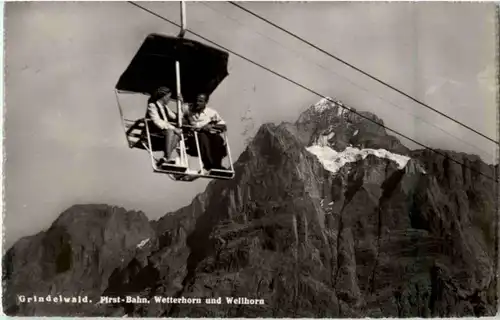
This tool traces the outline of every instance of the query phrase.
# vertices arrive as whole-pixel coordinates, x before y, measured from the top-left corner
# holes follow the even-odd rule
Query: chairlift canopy
[[[174,99],[176,96],[176,79],[175,62],[180,61],[180,69],[181,91],[185,102],[193,102],[197,94],[202,93],[210,95],[227,76],[228,53],[193,40],[157,34],[150,34],[146,38],[129,65],[120,78],[115,87],[118,91],[125,91],[150,95],[160,86],[166,86],[172,90]]]

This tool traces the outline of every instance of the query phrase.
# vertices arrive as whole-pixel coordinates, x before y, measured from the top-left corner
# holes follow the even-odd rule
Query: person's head
[[[208,97],[207,94],[203,93],[201,93],[197,95],[196,100],[193,107],[194,107],[194,111],[200,112],[204,110],[208,101]]]
[[[171,90],[169,88],[165,87],[159,87],[153,94],[151,97],[151,100],[155,102],[157,102],[158,101],[163,103],[166,104],[170,101],[172,94]]]

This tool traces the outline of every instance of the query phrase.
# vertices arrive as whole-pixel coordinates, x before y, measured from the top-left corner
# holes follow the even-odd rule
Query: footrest
[[[159,166],[162,170],[171,171],[169,172],[183,173],[187,171],[188,169],[187,167],[173,164],[164,163]]]
[[[234,175],[234,171],[229,170],[211,169],[208,173],[208,175],[213,176],[221,177],[232,178]]]

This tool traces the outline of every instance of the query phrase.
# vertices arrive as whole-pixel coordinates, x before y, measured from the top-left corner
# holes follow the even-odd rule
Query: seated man
[[[174,150],[179,142],[180,138],[181,130],[171,123],[170,122],[177,120],[177,114],[172,111],[168,108],[168,103],[170,102],[172,93],[170,89],[165,87],[160,87],[153,93],[148,101],[147,117],[151,119],[155,126],[152,131],[161,131],[165,134],[164,157],[159,160],[158,164],[166,163],[175,164],[177,158],[172,155]]]
[[[201,157],[205,170],[217,169],[228,170],[222,166],[222,160],[227,154],[227,152],[224,139],[221,137],[220,133],[227,130],[226,124],[217,112],[213,109],[206,107],[208,100],[207,94],[199,94],[194,104],[190,106],[184,116],[188,124],[196,128],[200,129],[198,133],[199,142]],[[190,139],[188,143],[191,154],[196,148],[194,139]]]

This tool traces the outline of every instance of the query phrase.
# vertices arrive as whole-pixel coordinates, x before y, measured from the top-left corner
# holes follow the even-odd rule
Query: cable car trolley
[[[117,102],[123,126],[129,147],[148,151],[154,172],[167,174],[176,181],[192,181],[198,178],[229,179],[234,178],[234,171],[226,131],[219,133],[223,140],[228,165],[224,169],[216,169],[204,170],[204,166],[200,152],[199,129],[183,122],[183,108],[187,105],[195,103],[198,94],[210,95],[227,76],[228,53],[193,40],[184,38],[185,28],[185,9],[183,1],[181,7],[182,28],[179,36],[175,37],[153,33],[148,35],[126,69],[120,77],[115,87]],[[155,130],[155,126],[151,119],[146,115],[137,119],[126,119],[120,101],[120,94],[134,94],[150,96],[160,87],[165,87],[171,90],[173,99],[177,101],[177,121],[173,125],[180,129],[180,138],[176,149],[179,156],[177,163],[160,163],[153,153],[165,147],[165,131]],[[197,166],[192,163],[195,158],[199,159]]]

